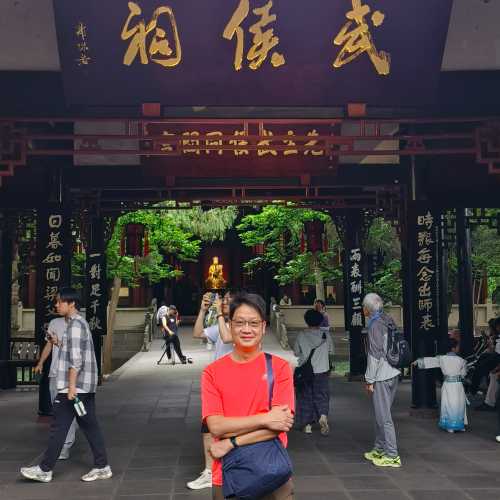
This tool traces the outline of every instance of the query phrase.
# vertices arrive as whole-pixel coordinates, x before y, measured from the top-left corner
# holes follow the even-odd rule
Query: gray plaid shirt
[[[88,393],[95,393],[97,388],[98,376],[98,372],[91,332],[87,321],[78,314],[70,319],[66,330],[60,341],[59,358],[57,376],[57,389],[60,391],[69,388],[69,369],[74,368],[77,372],[76,388]]]

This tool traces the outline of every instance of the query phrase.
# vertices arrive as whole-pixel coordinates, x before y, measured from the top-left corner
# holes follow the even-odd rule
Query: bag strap
[[[326,334],[324,331],[322,338],[323,339],[321,343],[316,346],[316,347],[312,349],[308,358],[307,362],[311,362],[312,360],[312,358],[316,350],[324,344],[325,344],[326,340],[327,340],[326,335]]]
[[[272,355],[269,353],[265,353],[266,361],[267,374],[268,392],[269,408],[271,411],[272,407],[272,401],[274,385],[274,376],[272,364]]]

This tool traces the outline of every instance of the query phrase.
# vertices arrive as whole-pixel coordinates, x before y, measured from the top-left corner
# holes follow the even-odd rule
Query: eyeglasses
[[[230,323],[237,329],[241,329],[247,326],[251,329],[254,330],[258,329],[259,327],[263,322],[264,321],[252,320],[248,321],[244,320],[235,320]]]

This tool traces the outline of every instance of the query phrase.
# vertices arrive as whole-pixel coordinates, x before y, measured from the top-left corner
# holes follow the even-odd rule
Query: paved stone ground
[[[184,350],[196,360],[194,365],[156,366],[162,344],[157,340],[151,352],[139,354],[120,369],[99,391],[98,404],[114,475],[112,480],[86,484],[78,478],[90,468],[90,454],[84,438],[79,435],[70,460],[57,465],[52,483],[42,484],[25,481],[18,476],[19,466],[35,463],[46,444],[48,427],[35,423],[36,393],[0,392],[0,500],[26,500],[87,499],[112,500],[209,499],[210,491],[191,492],[185,488],[186,481],[195,478],[202,468],[202,453],[199,429],[200,403],[199,375],[202,368],[210,359],[210,354],[185,330],[183,334]],[[311,437],[295,431],[290,434],[290,451],[295,467],[296,498],[307,500],[331,499],[338,500],[452,500],[500,500],[500,446],[493,439],[495,431],[495,414],[472,415],[472,432],[453,436],[438,430],[435,421],[408,417],[409,383],[401,384],[394,413],[404,467],[398,470],[380,470],[363,460],[362,453],[370,447],[372,436],[370,404],[359,383],[347,383],[343,378],[332,378],[332,434],[326,439],[316,431]],[[266,350],[287,356],[270,334],[266,341]]]

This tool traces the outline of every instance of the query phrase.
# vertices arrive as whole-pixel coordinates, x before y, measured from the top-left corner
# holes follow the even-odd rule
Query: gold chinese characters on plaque
[[[169,130],[161,130],[161,135],[165,137],[168,142],[159,141],[154,144],[156,150],[174,155],[214,155],[221,156],[228,153],[237,157],[247,157],[252,153],[260,157],[283,157],[298,156],[323,157],[327,155],[328,146],[324,135],[322,138],[315,128],[302,132],[297,133],[292,130],[276,134],[270,130],[263,128],[259,139],[254,139],[254,147],[250,149],[250,143],[248,135],[244,130],[236,130],[229,132],[216,131],[202,132],[195,130],[173,132]]]
[[[76,45],[78,52],[78,57],[76,60],[78,66],[85,66],[89,65],[92,59],[89,54],[90,50],[89,51],[87,32],[87,26],[81,21],[75,26],[75,34],[77,41]]]
[[[173,10],[168,6],[160,6],[154,12],[150,21],[146,23],[144,19],[135,19],[143,13],[141,8],[136,2],[128,2],[129,15],[126,20],[121,33],[121,40],[130,42],[123,59],[123,64],[130,67],[138,56],[141,64],[146,65],[151,61],[166,68],[176,67],[181,61],[182,53],[178,29]],[[171,33],[171,41],[166,33]]]
[[[227,14],[228,20],[221,35],[224,40],[235,42],[233,67],[236,72],[246,67],[254,71],[258,70],[267,60],[272,68],[278,68],[286,64],[285,54],[279,49],[280,40],[277,27],[278,17],[275,12],[273,0],[239,0],[234,11]],[[141,64],[148,65],[150,61],[167,68],[172,68],[181,64],[182,52],[179,30],[173,8],[168,5],[159,5],[154,11],[150,20],[146,21],[142,16],[143,12],[139,3],[130,1],[128,5],[128,15],[124,22],[120,36],[121,40],[128,43],[123,58],[123,65],[130,66],[138,59]],[[340,49],[332,65],[333,69],[340,69],[366,53],[378,75],[390,75],[391,65],[391,55],[383,50],[378,50],[373,39],[371,29],[381,28],[387,15],[379,10],[374,10],[362,0],[350,0],[351,8],[345,14],[347,20],[334,37],[333,42]],[[81,37],[79,64],[88,64],[90,59],[86,42],[86,27],[81,23],[76,35]]]

